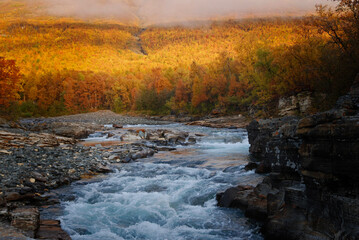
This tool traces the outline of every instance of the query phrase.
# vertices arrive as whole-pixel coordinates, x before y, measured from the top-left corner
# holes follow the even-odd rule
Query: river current
[[[193,146],[178,146],[177,151],[167,152],[159,152],[153,157],[139,160],[135,162],[121,165],[116,171],[99,180],[86,183],[74,183],[65,191],[75,197],[62,199],[61,206],[63,210],[57,218],[62,221],[62,227],[76,240],[151,239],[155,240],[194,239],[212,240],[227,239],[248,239],[257,240],[262,239],[257,226],[246,218],[241,210],[221,208],[216,206],[216,194],[238,184],[254,184],[258,181],[258,177],[253,171],[247,172],[243,168],[247,162],[249,146],[245,130],[239,129],[219,129],[173,124],[157,126],[125,126],[129,128],[147,128],[176,129],[183,131],[201,133],[205,135]]]

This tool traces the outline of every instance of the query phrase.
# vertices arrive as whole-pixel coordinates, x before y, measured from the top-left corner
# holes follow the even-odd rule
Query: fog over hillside
[[[323,0],[222,0],[75,0],[38,0],[39,1],[45,1],[48,14],[58,16],[67,16],[85,18],[96,18],[100,17],[125,19],[130,20],[139,20],[143,23],[159,23],[175,21],[177,22],[195,20],[199,20],[224,17],[233,17],[237,18],[251,16],[300,14],[304,14],[309,12],[313,12],[316,4],[331,4],[331,1]],[[30,1],[38,1],[36,0],[29,0]]]

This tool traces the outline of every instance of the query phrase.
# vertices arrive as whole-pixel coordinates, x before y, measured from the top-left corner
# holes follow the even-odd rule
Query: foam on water
[[[245,132],[241,130],[223,130],[195,127],[194,131],[203,131],[208,135],[194,147],[193,153],[185,155],[168,153],[155,157],[122,166],[119,171],[111,174],[104,180],[83,185],[74,184],[71,190],[76,196],[76,200],[62,203],[64,210],[63,215],[59,217],[65,230],[75,239],[97,240],[116,239],[254,239],[262,239],[255,226],[249,223],[240,210],[233,210],[216,207],[215,194],[241,182],[244,183],[253,176],[255,172],[245,172],[240,164],[230,164],[225,167],[214,168],[208,167],[203,167],[203,162],[214,160],[219,162],[225,155],[225,159],[232,156],[236,162],[235,154],[247,156],[249,147]],[[189,129],[189,127],[177,125],[177,127]]]

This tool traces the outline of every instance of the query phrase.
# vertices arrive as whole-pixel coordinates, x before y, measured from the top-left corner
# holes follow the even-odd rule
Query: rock
[[[12,152],[4,150],[0,150],[0,154],[11,154]]]
[[[0,239],[7,240],[29,240],[29,238],[25,236],[17,229],[5,223],[2,223],[0,220]]]
[[[131,133],[129,132],[123,135],[122,136],[121,138],[123,141],[130,142],[141,140],[141,139],[142,138],[135,133]]]
[[[101,165],[103,164],[98,164],[96,169],[98,169],[96,170],[100,173],[108,173],[112,172],[111,168],[110,168],[107,166]]]
[[[311,92],[302,92],[294,96],[279,98],[278,106],[279,116],[290,116],[305,115],[309,113],[310,113],[313,103],[314,100]]]
[[[80,124],[76,123],[62,122],[54,122],[52,123],[48,123],[45,130],[48,129],[54,134],[66,137],[78,139],[83,139],[87,137],[91,134],[93,133],[97,130],[101,130],[102,126],[97,125],[93,124],[86,124],[82,123]]]
[[[248,204],[248,200],[246,199],[253,188],[251,189],[243,189],[242,187],[238,186],[239,187],[235,187],[227,189],[224,193],[217,195],[218,205],[218,206],[223,207],[239,208],[244,210],[247,208]]]
[[[132,159],[134,160],[142,158],[147,158],[145,157],[153,156],[154,154],[154,150],[152,149],[144,149],[144,150],[137,152],[133,154],[132,155]]]
[[[253,121],[247,126],[249,142],[251,144],[250,149],[251,156],[255,162],[259,162],[259,165],[256,170],[257,173],[261,173],[276,172],[291,175],[293,179],[297,180],[300,179],[299,175],[300,159],[298,146],[300,146],[302,140],[296,135],[296,131],[298,122],[298,118],[294,117],[283,118],[268,120]]]
[[[222,207],[239,208],[245,211],[245,215],[252,218],[256,219],[260,221],[264,221],[267,216],[267,200],[264,198],[257,198],[252,186],[240,186],[236,187],[230,188],[223,193],[218,194],[216,198],[217,198],[218,206]]]
[[[188,139],[188,143],[193,144],[194,144],[198,141],[193,137],[189,137]]]
[[[113,133],[107,133],[107,138],[111,138],[112,137],[116,135]]]
[[[22,198],[21,194],[20,194],[17,192],[10,192],[6,193],[6,194],[5,198],[7,202],[16,201]]]
[[[124,127],[121,125],[117,124],[113,124],[113,127],[118,129],[122,129]]]
[[[39,230],[38,230],[36,235],[36,239],[52,239],[71,240],[70,236],[64,231],[61,227],[60,221],[56,220],[41,220],[40,223]]]
[[[32,177],[33,175],[34,180],[41,182],[47,182],[47,180],[48,180],[46,176],[43,176],[43,175],[39,173],[34,171],[34,172],[31,173]],[[31,180],[30,178],[30,182],[34,183],[31,181]]]
[[[119,156],[116,154],[111,155],[108,159],[109,161],[113,161],[114,160],[119,159]]]
[[[160,151],[174,151],[177,149],[173,147],[157,147],[157,150]]]
[[[236,115],[238,116],[228,116],[224,117],[212,118],[201,120],[199,120],[187,123],[187,125],[196,125],[208,127],[219,128],[245,128],[249,123],[249,119],[241,115]]]
[[[122,161],[124,163],[128,163],[132,161],[132,157],[131,154],[127,155]]]
[[[148,133],[144,130],[139,130],[139,132],[138,133],[141,139],[149,139]]]
[[[14,133],[6,131],[0,131],[0,147],[4,149],[7,149],[13,147],[18,147],[16,148],[28,146],[49,147],[55,147],[60,145],[61,144],[75,144],[76,142],[75,140],[71,139],[44,133],[39,134],[31,133],[27,135],[18,133]]]
[[[254,162],[250,162],[245,166],[245,170],[248,171],[250,171],[256,169],[258,166],[258,164]]]
[[[18,208],[11,212],[10,211],[11,221],[11,225],[21,230],[25,233],[26,236],[33,238],[35,237],[35,233],[37,230],[39,226],[39,212],[37,208]]]

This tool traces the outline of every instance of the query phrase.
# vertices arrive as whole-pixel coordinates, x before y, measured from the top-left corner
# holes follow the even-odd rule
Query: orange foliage
[[[12,102],[18,99],[19,99],[19,97],[18,93],[21,88],[20,85],[20,77],[19,70],[16,66],[14,60],[7,60],[1,57],[0,58],[0,107],[4,106],[6,107]]]

